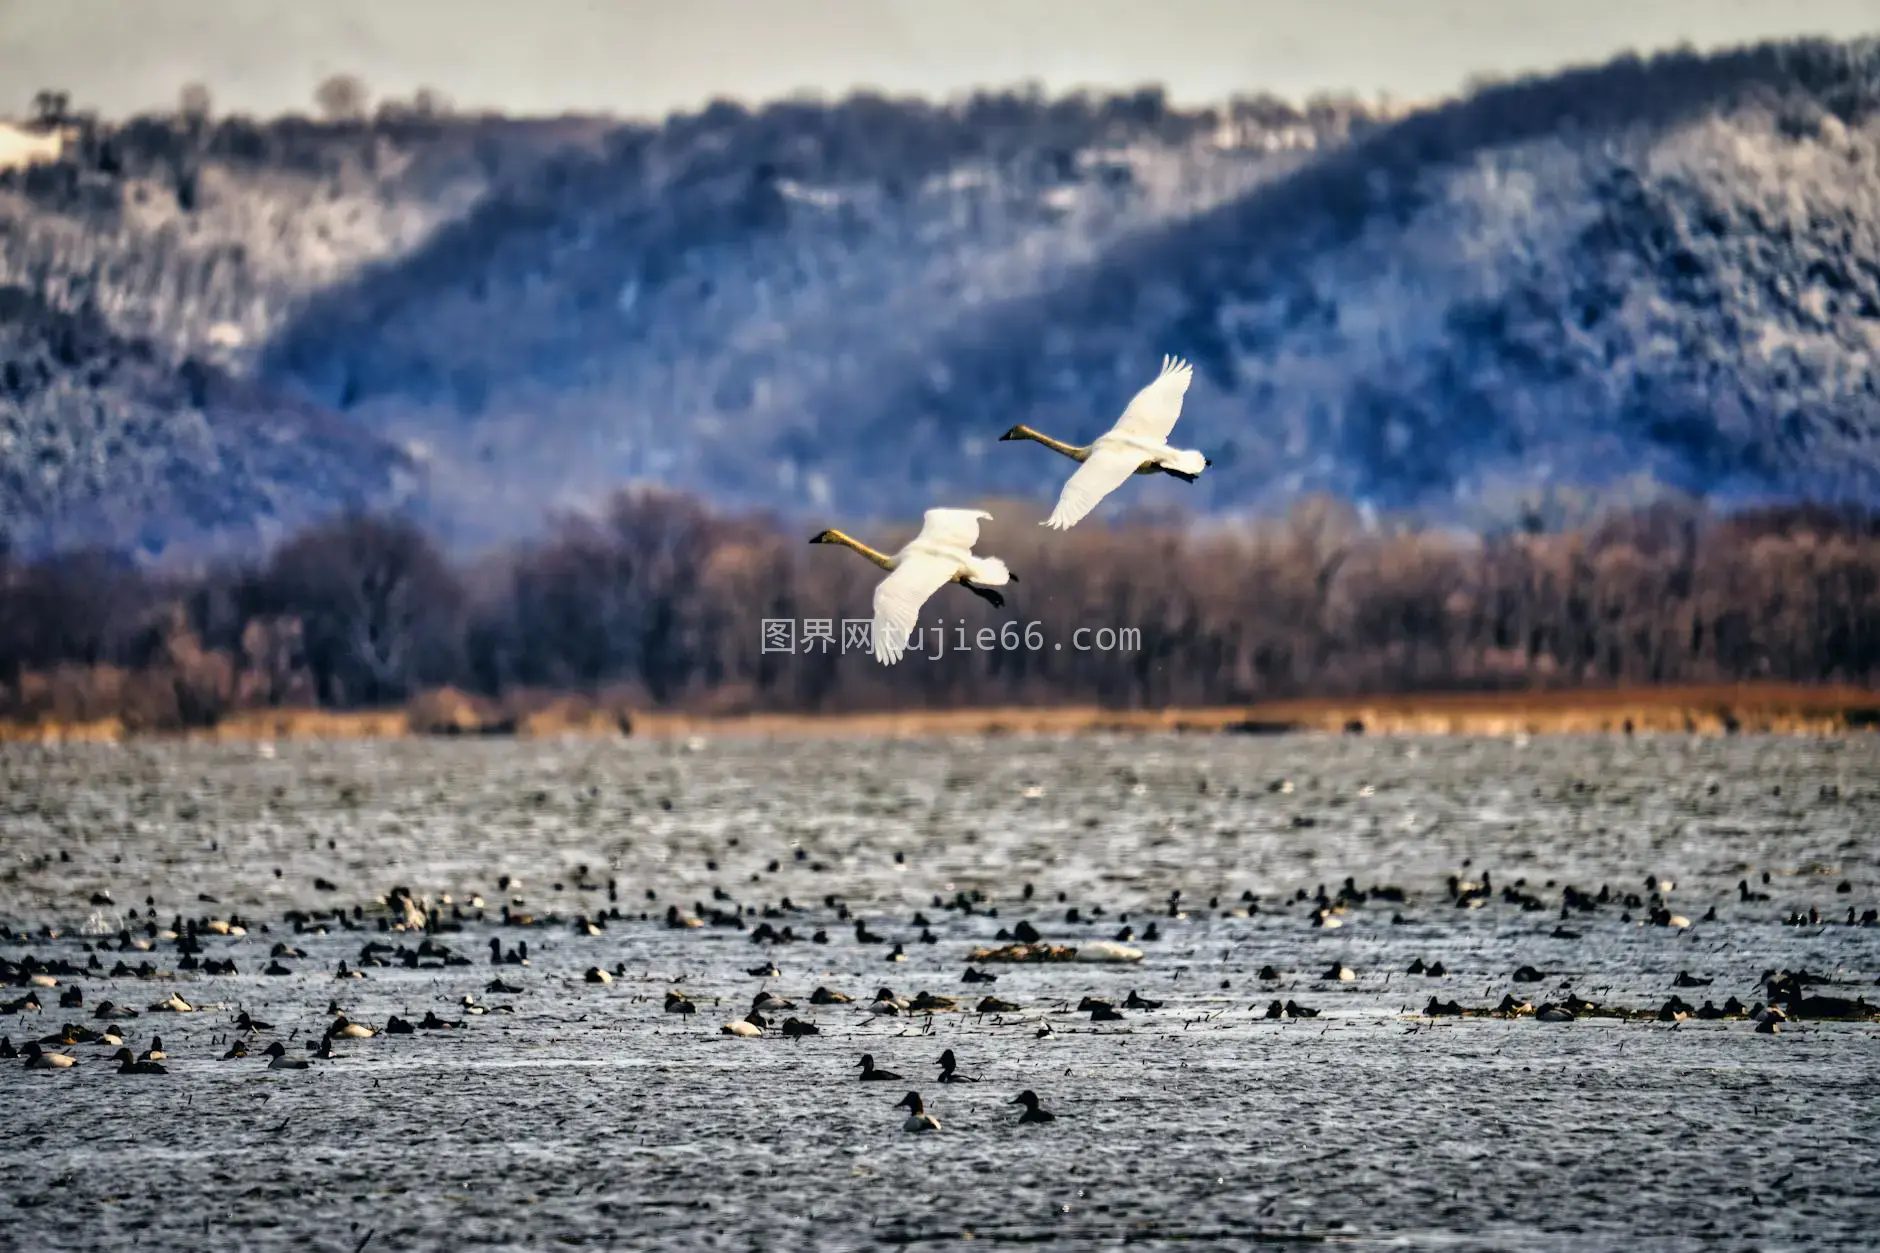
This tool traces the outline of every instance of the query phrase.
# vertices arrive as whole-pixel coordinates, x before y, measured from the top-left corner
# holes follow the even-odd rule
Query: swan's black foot
[[[1197,481],[1199,475],[1195,474],[1191,474],[1165,467],[1164,472],[1183,481],[1191,484]]]
[[[992,589],[981,587],[968,583],[961,583],[966,590],[983,599],[996,608],[1003,608],[1005,603],[1003,595]]]

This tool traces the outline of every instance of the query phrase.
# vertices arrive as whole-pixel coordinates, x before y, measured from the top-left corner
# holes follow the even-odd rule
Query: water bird
[[[896,996],[890,988],[881,987],[867,1008],[869,1013],[891,1015],[897,1015],[910,1009],[912,1004],[905,998]]]
[[[949,1048],[943,1051],[938,1061],[942,1071],[937,1080],[942,1083],[967,1082],[977,1082],[976,1078],[960,1073],[957,1069],[957,1062],[953,1049]]]
[[[850,1003],[853,999],[845,994],[840,993],[819,985],[809,997],[810,1003],[820,1005]]]
[[[872,1054],[863,1054],[859,1063],[861,1070],[860,1078],[864,1081],[898,1081],[902,1079],[901,1075],[893,1072],[876,1068]]]
[[[305,1058],[294,1058],[286,1056],[285,1046],[279,1041],[275,1041],[263,1052],[270,1057],[269,1069],[307,1070],[311,1063]]]
[[[77,1065],[79,1060],[72,1055],[55,1052],[44,1052],[35,1040],[27,1043],[20,1053],[26,1059],[23,1068],[37,1070],[67,1069]]]
[[[1081,464],[1065,483],[1054,508],[1042,525],[1055,529],[1068,529],[1087,515],[1097,503],[1134,475],[1165,473],[1192,484],[1212,460],[1198,451],[1173,449],[1166,440],[1180,416],[1183,399],[1192,379],[1192,365],[1177,356],[1165,356],[1160,374],[1134,396],[1113,426],[1089,445],[1076,446],[1051,438],[1022,423],[1009,428],[1000,441],[1032,440]]]
[[[744,1038],[756,1038],[762,1035],[764,1023],[760,1016],[754,1011],[745,1018],[721,1025],[721,1033]]]
[[[112,1055],[111,1060],[119,1063],[117,1074],[166,1074],[168,1070],[160,1062],[149,1058],[135,1060],[129,1048],[120,1048]]]
[[[925,1112],[924,1102],[918,1093],[909,1092],[896,1106],[910,1110],[909,1116],[903,1123],[904,1131],[916,1133],[936,1131],[941,1128],[937,1120]]]
[[[160,1036],[153,1034],[150,1045],[144,1053],[140,1055],[139,1060],[156,1061],[164,1060],[167,1056],[162,1044]]]
[[[825,529],[808,542],[846,546],[891,573],[876,587],[873,598],[872,642],[875,658],[883,664],[894,664],[902,658],[922,606],[938,589],[955,582],[999,609],[1005,600],[994,588],[1019,581],[1000,558],[976,556],[971,550],[979,539],[979,521],[992,519],[986,511],[952,508],[935,508],[924,511],[922,528],[914,539],[890,557],[835,529]]]
[[[1162,1008],[1163,1002],[1142,998],[1135,989],[1131,989],[1124,1002],[1124,1008],[1148,1011],[1156,1010]]]
[[[1027,1124],[1047,1123],[1055,1120],[1056,1115],[1042,1108],[1035,1092],[1028,1089],[1016,1096],[1011,1103],[1024,1105],[1025,1109],[1018,1120],[1020,1125]]]
[[[250,1056],[245,1040],[238,1035],[229,1048],[222,1056],[222,1060],[242,1059]]]

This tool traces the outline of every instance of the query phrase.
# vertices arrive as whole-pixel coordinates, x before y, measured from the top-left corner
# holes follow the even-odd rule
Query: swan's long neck
[[[1052,450],[1079,462],[1085,461],[1089,454],[1089,448],[1071,445],[1048,436],[1023,424],[1012,427],[1003,439],[1021,439],[1034,441]]]
[[[882,568],[887,569],[892,568],[892,560],[889,556],[838,530],[830,529],[821,536],[821,542],[837,544],[850,548]]]

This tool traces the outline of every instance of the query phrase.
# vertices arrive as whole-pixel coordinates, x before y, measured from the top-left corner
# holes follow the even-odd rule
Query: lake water
[[[104,967],[37,992],[44,1008],[0,1017],[14,1045],[80,1022],[106,999],[144,1011],[121,1027],[137,1051],[162,1034],[169,1075],[120,1076],[96,1043],[69,1072],[0,1063],[0,1248],[356,1249],[584,1247],[860,1248],[961,1241],[1090,1247],[1273,1243],[1428,1248],[1873,1248],[1880,1243],[1880,1022],[1803,1021],[1762,1036],[1746,1021],[1422,1017],[1431,996],[1474,1009],[1574,996],[1621,1009],[1765,997],[1764,970],[1805,968],[1834,982],[1815,991],[1880,1002],[1880,929],[1840,922],[1880,904],[1880,740],[1646,738],[1500,740],[1170,735],[905,741],[501,742],[0,748],[0,954]],[[395,886],[454,902],[466,921],[432,937],[473,964],[370,967],[360,981],[333,977],[371,941],[415,949],[423,936],[379,931],[374,901]],[[974,963],[998,982],[963,985],[968,953],[1023,919],[1065,945],[1134,932],[1140,964]],[[277,1037],[302,1056],[326,1028],[330,999],[358,1022],[436,1014],[463,1027],[345,1041],[306,1071],[270,1071],[258,1050]],[[236,961],[235,976],[185,971],[174,943],[117,951],[148,896],[159,921],[241,917],[246,936],[203,935],[202,957]],[[792,999],[819,1036],[745,1039],[719,1033],[765,988]],[[1018,1012],[875,1015],[862,1008],[882,985],[900,994],[1015,1001]],[[1401,887],[1402,903],[1371,898],[1320,928],[1295,893],[1338,889]],[[361,929],[297,935],[283,914],[359,904]],[[1085,995],[1122,1002],[1132,990],[1163,1005],[1104,1023],[1074,1009]],[[239,1008],[272,1025],[247,1060],[222,1060]],[[743,926],[666,927],[668,906],[749,916]],[[894,1102],[918,1090],[943,1130],[911,1136]],[[1489,874],[1492,892],[1476,907],[1457,907],[1446,882]],[[1648,875],[1689,928],[1647,922]],[[1016,1125],[1023,1088],[1060,1116],[1047,1126]],[[490,937],[528,946],[529,965],[490,966]],[[1567,883],[1613,901],[1561,920]],[[976,1083],[938,1084],[936,1057],[949,1046]],[[910,1082],[859,1082],[863,1052]],[[1275,998],[1319,1010],[1313,1018],[1264,1018]],[[810,1006],[819,984],[854,996],[854,1004]],[[699,1007],[691,1017],[662,1010],[675,987]],[[599,936],[571,924],[616,908]],[[799,942],[752,942],[763,921]],[[267,974],[275,942],[303,951]],[[175,991],[195,1012],[150,1012]],[[503,902],[537,925],[501,925]],[[119,960],[157,977],[108,976]]]

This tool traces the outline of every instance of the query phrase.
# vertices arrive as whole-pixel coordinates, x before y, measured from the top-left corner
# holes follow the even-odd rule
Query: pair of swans
[[[992,518],[986,511],[935,507],[925,511],[921,530],[906,546],[889,556],[836,529],[823,530],[810,543],[844,545],[891,573],[876,587],[873,600],[872,644],[875,658],[884,665],[899,662],[923,604],[939,589],[954,582],[998,608],[1005,603],[997,588],[1019,580],[1000,558],[973,554],[981,521]],[[1198,451],[1172,448],[1166,441],[1179,417],[1193,367],[1180,357],[1165,356],[1159,376],[1136,394],[1114,426],[1090,444],[1078,447],[1053,439],[1025,425],[1014,425],[1000,440],[1030,440],[1081,463],[1064,485],[1053,510],[1042,526],[1066,531],[1087,515],[1097,503],[1134,475],[1165,473],[1192,484],[1212,461]]]

